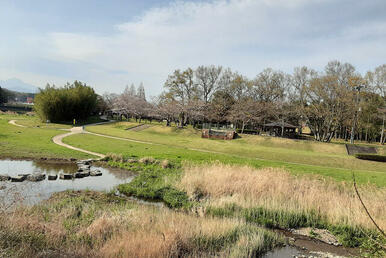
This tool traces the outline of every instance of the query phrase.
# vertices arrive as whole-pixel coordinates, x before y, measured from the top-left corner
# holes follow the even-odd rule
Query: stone
[[[2,175],[0,175],[0,181],[8,181],[10,178],[10,176],[6,174]]]
[[[44,180],[46,177],[46,175],[44,174],[31,174],[33,175],[28,175],[27,178],[28,181],[36,182]]]
[[[56,175],[48,175],[48,180],[56,180],[58,177],[58,175],[54,174]]]
[[[84,171],[82,172],[78,172],[83,176],[81,177],[86,177],[90,176],[90,172],[88,171]]]
[[[0,186],[0,190],[2,190],[6,189],[6,186]]]
[[[102,176],[102,172],[99,170],[94,170],[90,172],[90,176]]]
[[[11,182],[23,182],[26,178],[26,176],[14,176],[10,177]]]
[[[73,179],[73,174],[69,174],[61,173],[59,177],[60,179],[64,180],[68,180]]]
[[[83,172],[76,172],[74,175],[75,178],[83,178],[84,177]]]
[[[30,173],[26,173],[24,174],[18,174],[18,176],[21,176],[25,178],[25,179],[30,175],[32,175]]]
[[[90,167],[92,166],[88,165],[83,165],[78,167],[78,172],[80,170],[85,171],[86,170],[90,170]]]

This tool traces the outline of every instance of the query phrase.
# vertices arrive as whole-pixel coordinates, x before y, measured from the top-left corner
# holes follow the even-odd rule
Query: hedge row
[[[359,159],[374,161],[382,162],[386,162],[386,156],[382,155],[375,154],[359,153],[354,155],[356,156],[355,157]]]

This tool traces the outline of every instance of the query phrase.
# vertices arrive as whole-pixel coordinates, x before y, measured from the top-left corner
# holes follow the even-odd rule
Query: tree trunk
[[[244,130],[245,124],[243,119],[242,124],[242,129],[241,133],[244,133]]]
[[[383,115],[382,132],[381,130],[381,134],[380,143],[382,146],[384,143],[384,138],[385,124],[385,117],[386,115]]]

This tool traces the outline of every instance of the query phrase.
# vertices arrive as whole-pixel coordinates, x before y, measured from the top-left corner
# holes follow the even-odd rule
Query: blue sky
[[[252,78],[267,67],[292,72],[295,66],[305,65],[321,71],[327,62],[334,59],[352,63],[361,74],[386,62],[386,0],[355,1],[351,0],[246,0],[182,1],[149,0],[143,1],[91,1],[87,0],[69,1],[44,1],[0,0],[0,80],[17,78],[40,87],[44,86],[47,82],[61,85],[68,81],[81,80],[95,87],[98,92],[121,92],[127,84],[143,82],[149,96],[161,93],[163,82],[174,69],[214,64],[229,67]]]

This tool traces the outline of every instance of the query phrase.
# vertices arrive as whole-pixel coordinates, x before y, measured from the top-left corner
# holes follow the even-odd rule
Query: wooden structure
[[[206,129],[202,129],[202,138],[210,138],[227,140],[231,140],[235,138],[237,134],[236,133],[235,131],[218,130]]]
[[[268,128],[268,135],[273,136],[278,136],[282,137],[295,138],[297,133],[296,134],[296,129],[299,127],[290,124],[283,121],[277,121],[279,122],[274,122],[266,124],[264,124],[264,126],[267,130]]]

